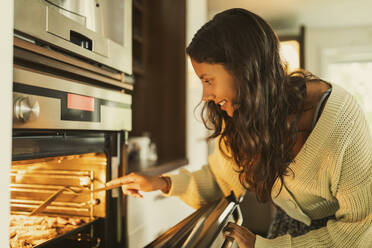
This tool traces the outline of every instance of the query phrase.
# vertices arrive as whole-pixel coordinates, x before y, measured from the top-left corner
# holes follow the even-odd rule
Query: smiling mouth
[[[218,103],[221,107],[227,102],[226,100],[222,100],[222,101]]]

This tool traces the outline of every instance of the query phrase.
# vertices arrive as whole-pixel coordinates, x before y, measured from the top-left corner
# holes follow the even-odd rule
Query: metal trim
[[[105,146],[105,138],[101,137],[65,136],[53,137],[48,136],[44,137],[14,137],[12,144],[12,161],[17,161],[40,158],[49,157],[61,156],[86,153],[97,152],[104,152]]]
[[[37,73],[22,69],[18,68],[14,68],[13,73],[13,81],[17,83],[49,89],[72,93],[82,95],[94,97],[111,101],[115,101],[124,103],[131,104],[132,98],[129,94],[126,94],[119,91],[111,90],[85,83],[81,82],[74,82],[72,81],[54,77],[48,75]]]

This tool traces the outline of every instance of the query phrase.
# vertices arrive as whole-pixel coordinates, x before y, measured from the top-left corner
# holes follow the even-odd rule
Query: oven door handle
[[[204,206],[182,221],[172,228],[171,228],[145,247],[146,248],[182,247],[183,248],[206,248],[212,245],[218,235],[220,235],[223,228],[227,223],[230,217],[232,217],[235,223],[240,225],[243,220],[238,204],[241,202],[241,199],[237,200],[232,192],[231,195],[220,200]],[[225,247],[231,246],[232,242],[225,241]]]
[[[231,192],[230,196],[224,198],[208,213],[201,218],[199,220],[190,234],[184,243],[183,242],[182,248],[206,247],[210,247],[213,243],[218,235],[222,232],[223,228],[228,222],[229,217],[232,216],[235,220],[235,222],[241,224],[242,222],[242,217],[240,209],[235,211],[242,199],[237,200],[233,192]],[[226,242],[226,247],[230,247],[233,242],[227,241]]]
[[[108,57],[108,39],[98,33],[86,28],[85,26],[77,22],[72,20],[59,12],[53,8],[47,6],[47,14],[46,31],[65,40],[75,44],[83,48],[105,57]],[[58,25],[62,23],[65,25]]]
[[[241,206],[237,205],[232,214],[233,217],[235,221],[235,224],[240,225],[242,225],[243,221],[243,218],[240,207]],[[234,239],[230,238],[226,238],[223,243],[221,247],[222,248],[229,248],[233,245]]]

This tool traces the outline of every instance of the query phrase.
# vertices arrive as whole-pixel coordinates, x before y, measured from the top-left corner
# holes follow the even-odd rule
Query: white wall
[[[298,17],[298,24],[303,24],[308,27],[344,27],[357,26],[372,25],[371,11],[372,9],[372,1],[368,0],[324,0],[320,1],[317,1],[316,4],[311,4],[312,1],[303,1],[303,5],[301,5],[301,11]]]
[[[9,201],[9,173],[11,157],[11,128],[12,122],[11,118],[12,104],[12,74],[13,38],[12,40],[13,32],[13,1],[3,1],[0,10],[0,30],[1,34],[0,45],[1,62],[0,71],[1,79],[0,102],[1,109],[0,134],[0,148],[1,152],[0,161],[0,198],[2,202],[0,205],[0,247],[9,247],[8,221],[9,217],[9,205],[7,204]]]
[[[289,34],[298,34],[301,25],[308,29],[311,28],[335,28],[338,30],[341,28],[351,28],[356,27],[358,28],[363,27],[372,26],[371,9],[372,11],[372,1],[368,0],[356,0],[352,1],[346,0],[324,0],[321,2],[305,1],[300,4],[295,20],[291,22],[286,20],[285,16],[275,20],[269,20],[274,26],[277,32],[282,35]]]
[[[306,29],[305,38],[305,68],[321,78],[333,83],[337,84],[343,87],[353,94],[364,111],[372,134],[372,103],[371,96],[372,92],[371,81],[372,71],[371,73],[372,63],[372,25],[361,26],[337,28],[310,28]]]
[[[254,0],[233,0],[229,1],[221,0],[209,0],[208,16],[211,18],[217,13],[223,10],[235,7],[239,7],[248,9],[259,15],[272,24],[275,30],[280,32],[283,30],[292,32],[298,32],[300,24],[306,27],[339,27],[372,25],[371,11],[372,7],[372,0],[313,0],[309,1],[299,0],[285,0],[281,1],[273,0],[258,1]]]
[[[372,37],[372,24],[368,26],[344,27],[331,28],[321,27],[311,27],[305,30],[305,62],[306,68],[315,74],[324,77],[326,73],[325,66],[327,64],[326,57],[341,57],[337,60],[340,61],[342,57],[345,57],[346,52],[354,49],[356,55],[353,60],[370,61],[371,61]],[[364,50],[359,51],[357,50],[363,48],[369,48],[369,52],[364,52]],[[364,58],[367,54],[369,57]],[[333,51],[333,53],[329,53]]]
[[[199,108],[194,112],[195,108],[200,101],[202,96],[202,85],[199,79],[194,72],[189,59],[187,57],[186,82],[186,108],[187,132],[186,130],[187,144],[187,157],[189,161],[188,169],[192,170],[200,168],[203,165],[207,163],[208,146],[205,140],[207,136],[207,131],[201,121]],[[197,31],[207,20],[207,0],[187,0],[187,15],[186,36],[186,46],[190,43],[194,35]]]

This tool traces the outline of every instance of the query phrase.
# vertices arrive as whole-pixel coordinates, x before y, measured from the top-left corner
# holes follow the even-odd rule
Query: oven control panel
[[[24,129],[40,129],[93,130],[130,131],[132,126],[131,96],[121,91],[104,88],[89,84],[72,81],[18,68],[14,68],[13,97],[13,128]]]

